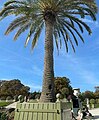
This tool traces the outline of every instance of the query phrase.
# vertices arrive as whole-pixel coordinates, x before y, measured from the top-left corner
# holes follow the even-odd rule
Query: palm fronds
[[[16,33],[15,32],[14,40],[16,40],[24,31],[29,29],[29,32],[26,39],[25,46],[26,46],[29,40],[32,39],[32,47],[33,49],[35,45],[37,40],[39,37],[43,27],[44,27],[45,17],[45,16],[49,14],[53,16],[51,17],[55,17],[54,25],[54,29],[53,34],[55,41],[57,49],[59,50],[59,43],[60,45],[60,49],[62,45],[62,40],[63,38],[66,48],[67,53],[68,51],[68,41],[70,42],[73,49],[75,52],[74,45],[72,39],[73,38],[76,45],[78,46],[78,37],[77,39],[76,34],[84,43],[84,40],[81,34],[82,33],[83,33],[85,28],[89,35],[92,33],[91,28],[84,22],[79,18],[86,18],[87,16],[91,18],[91,19],[95,21],[96,19],[96,14],[98,10],[95,0],[52,0],[8,0],[4,5],[4,6],[0,12],[0,18],[1,20],[10,15],[15,15],[15,20],[13,20],[7,29],[5,33],[6,35],[13,31],[13,30],[17,28],[18,29]],[[76,26],[78,26],[78,27],[80,31],[79,32]]]

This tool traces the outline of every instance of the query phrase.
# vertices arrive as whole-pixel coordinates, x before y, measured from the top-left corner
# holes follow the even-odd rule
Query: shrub
[[[96,99],[96,104],[99,104],[99,99]]]
[[[40,99],[40,94],[36,94],[35,97],[35,99]]]
[[[5,113],[1,113],[0,120],[8,120],[7,114]]]
[[[93,99],[91,99],[90,102],[91,104],[95,104],[95,100]]]
[[[95,108],[99,108],[99,104],[95,104]]]
[[[9,96],[5,99],[8,100],[12,100],[14,99],[10,96]]]
[[[4,96],[0,97],[0,100],[6,100],[6,98],[7,97]]]
[[[84,106],[85,105],[87,104],[87,100],[85,99],[83,102]]]

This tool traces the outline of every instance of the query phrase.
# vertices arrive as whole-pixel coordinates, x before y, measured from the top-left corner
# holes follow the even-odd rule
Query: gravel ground
[[[94,116],[92,120],[99,120],[99,108],[95,109],[89,110],[92,115]]]

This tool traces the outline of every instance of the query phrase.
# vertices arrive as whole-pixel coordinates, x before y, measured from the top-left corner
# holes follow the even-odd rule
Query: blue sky
[[[13,36],[15,32],[13,32],[7,36],[4,35],[4,32],[9,24],[13,17],[9,17],[4,20],[0,22],[0,80],[4,80],[19,79],[21,80],[23,84],[30,86],[32,92],[33,91],[37,90],[35,91],[41,90],[42,82],[43,71],[44,59],[44,34],[42,34],[42,35],[38,43],[32,54],[31,51],[31,46],[30,42],[26,48],[24,46],[26,33],[22,34],[16,42],[13,41]],[[89,19],[84,19],[84,20],[87,24],[91,26],[93,32],[91,36],[90,35],[89,37],[85,30],[85,32],[83,35],[85,41],[84,45],[83,43],[79,41],[79,45],[76,49],[76,53],[74,53],[70,48],[69,53],[65,53],[65,49],[63,46],[61,50],[60,49],[60,54],[58,55],[55,46],[54,53],[54,66],[55,76],[61,77],[65,76],[69,78],[71,82],[72,87],[75,88],[80,88],[82,92],[83,91],[90,90],[90,91],[94,91],[94,87],[99,85],[99,12],[97,15],[97,20],[98,21],[94,22]],[[0,0],[0,9],[1,9],[5,0]],[[97,0],[97,3],[99,7],[99,1]]]

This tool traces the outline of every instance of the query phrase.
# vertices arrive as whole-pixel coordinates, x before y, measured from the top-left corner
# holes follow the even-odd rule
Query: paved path
[[[16,108],[16,106],[17,102],[15,102],[11,104],[7,106],[5,107],[7,108]]]
[[[15,102],[5,107],[6,108],[16,108],[16,106],[18,102]],[[27,102],[22,102],[25,103]]]
[[[93,120],[99,120],[99,108],[97,108],[95,109],[89,110],[92,115],[94,116]]]

